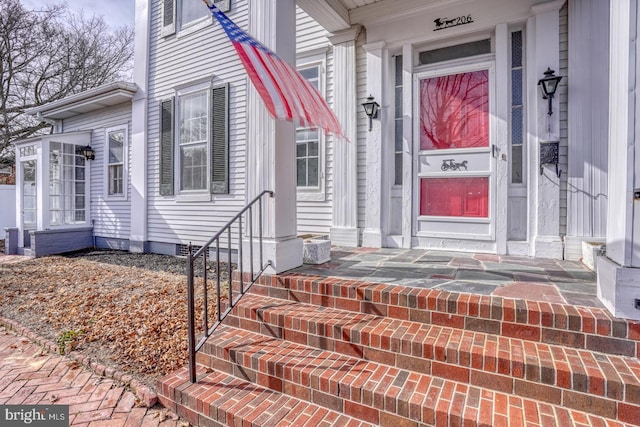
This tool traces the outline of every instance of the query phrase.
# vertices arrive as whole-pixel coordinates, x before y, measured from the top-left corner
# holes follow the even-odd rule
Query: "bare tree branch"
[[[76,14],[70,13],[65,3],[48,5],[43,10],[27,11],[18,0],[0,0],[0,157],[12,157],[11,143],[16,140],[49,131],[50,126],[24,114],[25,109],[36,107],[113,81],[131,79],[134,33],[132,27],[128,26],[110,30],[101,17],[85,18],[82,13]]]

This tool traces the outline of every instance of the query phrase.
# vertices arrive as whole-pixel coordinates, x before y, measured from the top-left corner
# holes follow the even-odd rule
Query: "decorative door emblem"
[[[452,170],[453,171],[458,171],[462,169],[460,168],[464,168],[464,170],[468,170],[467,166],[468,162],[469,161],[465,160],[459,163],[455,162],[455,159],[445,159],[444,161],[443,159],[443,163],[441,166],[441,170],[444,171]]]

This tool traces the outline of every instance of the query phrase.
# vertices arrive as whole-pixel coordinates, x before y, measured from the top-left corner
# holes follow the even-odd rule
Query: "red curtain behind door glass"
[[[488,218],[488,205],[489,181],[488,177],[471,177],[467,178],[421,178],[420,183],[420,215],[438,216],[475,217]]]
[[[463,73],[420,80],[420,149],[425,150],[480,147],[488,147],[489,141],[489,108],[488,85],[488,70]]]

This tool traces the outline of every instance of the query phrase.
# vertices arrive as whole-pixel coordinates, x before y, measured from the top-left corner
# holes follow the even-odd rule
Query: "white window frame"
[[[179,39],[182,36],[187,35],[211,25],[214,21],[212,14],[208,11],[204,5],[199,2],[193,3],[207,12],[201,17],[188,22],[183,22],[182,13],[182,9],[183,2],[189,0],[173,0],[173,10],[170,24],[164,26],[164,4],[160,1],[161,13],[161,23],[162,25],[161,36],[166,37],[176,34]],[[229,0],[215,0],[214,2],[223,12],[227,12],[231,9]]]
[[[326,184],[326,139],[325,132],[318,128],[318,170],[319,174],[317,187],[297,187],[297,201],[326,201],[326,196],[325,192]],[[326,51],[319,52],[298,57],[297,64],[297,69],[300,70],[314,67],[318,67],[318,89],[321,95],[326,99]],[[297,175],[297,165],[296,170]]]
[[[104,179],[104,187],[103,189],[106,200],[128,200],[128,191],[129,151],[128,128],[128,124],[122,124],[105,129],[104,138],[104,157],[103,161]],[[121,131],[124,133],[123,152],[123,160],[122,164],[123,168],[123,181],[122,186],[123,190],[122,194],[110,194],[109,191],[110,183],[109,168],[111,164],[109,161],[109,133]]]
[[[175,196],[177,201],[211,201],[210,182],[211,167],[210,156],[210,144],[211,100],[210,96],[212,85],[209,77],[206,82],[191,83],[177,87],[175,89],[174,130],[175,128],[174,155],[174,188]],[[205,146],[206,148],[206,168],[205,173],[206,181],[206,185],[204,189],[194,190],[182,190],[181,179],[182,178],[181,171],[180,118],[180,110],[182,99],[198,93],[204,93],[206,100],[207,126]]]

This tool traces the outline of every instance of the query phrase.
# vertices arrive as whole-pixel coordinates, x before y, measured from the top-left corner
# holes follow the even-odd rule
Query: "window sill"
[[[324,202],[326,199],[324,192],[310,192],[300,191],[300,189],[297,193],[297,201],[307,201]]]
[[[125,195],[105,195],[104,198],[105,201],[128,201],[128,197]]]
[[[204,193],[179,194],[175,196],[175,201],[180,203],[187,202],[211,202],[211,194],[208,192]]]

